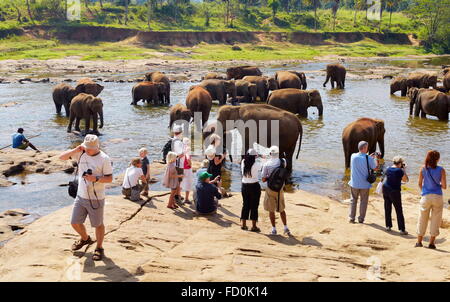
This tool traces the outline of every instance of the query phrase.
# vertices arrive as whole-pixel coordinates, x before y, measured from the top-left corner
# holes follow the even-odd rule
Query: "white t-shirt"
[[[132,166],[127,168],[125,174],[123,182],[122,187],[126,189],[136,186],[138,183],[139,178],[144,175],[142,169],[143,168],[139,168]]]
[[[109,156],[102,151],[100,151],[96,156],[90,156],[85,153],[80,152],[73,155],[72,159],[79,163],[78,170],[78,190],[77,195],[84,199],[101,200],[105,198],[105,184],[97,182],[98,183],[93,183],[86,180],[82,177],[83,173],[90,169],[92,170],[92,176],[99,176],[112,175],[113,172],[111,162]]]
[[[180,135],[176,136],[173,139],[172,151],[174,152],[179,156],[183,154],[184,154],[184,145],[182,141],[182,136]],[[184,156],[178,159],[177,158],[176,166],[180,168],[183,168],[184,166]]]
[[[257,161],[255,161],[255,162],[251,168],[251,177],[244,175],[244,161],[246,160],[242,160],[241,163],[242,182],[243,183],[256,183],[259,181],[258,178],[258,174],[261,169],[261,164]]]

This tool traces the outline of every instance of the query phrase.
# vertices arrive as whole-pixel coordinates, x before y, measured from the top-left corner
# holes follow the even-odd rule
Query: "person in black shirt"
[[[213,214],[217,212],[218,203],[215,198],[220,199],[223,197],[219,192],[218,185],[220,188],[220,181],[218,177],[211,181],[210,180],[212,176],[209,172],[202,172],[199,176],[199,181],[196,186],[196,209],[199,214]],[[217,183],[218,186],[215,185]]]
[[[148,196],[149,185],[150,177],[150,165],[148,157],[147,159],[148,152],[146,148],[141,148],[139,151],[140,159],[141,157],[142,170],[145,177],[147,181],[144,185],[144,187],[142,191],[142,195],[144,196]]]
[[[402,208],[401,193],[401,182],[408,182],[408,177],[405,171],[405,165],[403,160],[400,156],[396,156],[393,160],[393,166],[389,167],[385,172],[383,187],[383,193],[385,212],[385,219],[387,231],[391,231],[392,225],[392,219],[391,215],[392,209],[392,204],[394,207],[396,212],[399,230],[402,235],[407,235],[408,233],[405,228],[405,221]]]

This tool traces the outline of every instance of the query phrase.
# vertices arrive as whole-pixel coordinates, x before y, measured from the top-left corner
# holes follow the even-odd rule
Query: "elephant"
[[[79,125],[82,118],[85,120],[85,134],[89,134],[90,124],[90,120],[93,119],[93,133],[99,135],[98,128],[98,118],[100,118],[100,123],[99,128],[103,128],[103,103],[101,99],[90,94],[82,93],[73,98],[70,107],[70,115],[69,124],[67,130],[70,133],[72,129],[72,125],[75,119],[75,130],[81,132]]]
[[[257,133],[252,133],[255,135],[244,135],[245,133],[249,134],[248,128],[239,127],[238,130],[246,140],[242,143],[243,151],[249,149],[256,142],[266,147],[270,147],[271,145],[276,143],[276,139],[271,137],[271,127],[272,121],[278,121],[279,133],[278,142],[279,144],[280,156],[285,156],[287,163],[287,169],[292,172],[292,161],[296,146],[297,139],[299,140],[296,158],[298,158],[301,147],[303,132],[302,125],[300,121],[294,114],[267,104],[245,104],[240,106],[235,106],[227,105],[220,108],[217,114],[217,122],[222,125],[221,133],[217,127],[212,127],[203,133],[203,138],[207,137],[213,132],[224,138],[222,142],[224,149],[227,149],[227,144],[231,145],[229,138],[231,138],[230,131],[234,129],[230,129],[226,128],[231,126],[226,121],[250,122],[255,121],[257,128]],[[260,121],[267,121],[267,133],[259,133],[262,129],[260,127]],[[289,129],[289,131],[285,131],[282,129]]]
[[[303,72],[289,71],[279,71],[277,72],[276,72],[274,77],[277,82],[278,86],[279,89],[288,88],[306,89],[307,87],[306,77],[304,73]]]
[[[385,129],[384,125],[384,121],[379,119],[365,118],[359,118],[359,119],[347,125],[344,129],[342,135],[342,140],[345,158],[345,169],[350,168],[351,154],[359,152],[358,147],[358,143],[361,141],[367,141],[369,145],[369,153],[374,153],[376,150],[377,142],[380,149],[381,158],[384,158],[385,149],[384,142]]]
[[[265,102],[267,101],[268,95],[270,90],[274,90],[278,89],[278,84],[274,77],[269,77],[271,78],[264,76],[246,76],[242,79],[248,82],[256,84],[257,90],[257,95],[260,99],[260,101]]]
[[[432,89],[416,88],[412,88],[408,90],[408,96],[410,100],[410,114],[411,116],[415,105],[414,116],[420,116],[425,118],[427,114],[435,116],[442,121],[449,121],[450,103],[450,95],[446,95],[445,93]]]
[[[207,90],[200,86],[194,86],[190,88],[190,90],[186,98],[186,106],[190,111],[193,117],[195,112],[201,112],[202,116],[201,125],[197,122],[196,127],[200,132],[204,124],[208,121],[212,105],[212,100],[211,96]]]
[[[226,104],[227,96],[231,97],[232,103],[236,102],[236,86],[234,80],[228,80],[208,79],[210,80],[205,80],[201,82],[198,86],[200,86],[207,90],[210,93],[212,100],[218,100],[220,105]]]
[[[184,120],[188,122],[190,122],[192,116],[192,112],[183,104],[176,104],[170,108],[169,116],[170,118],[169,123],[169,127],[171,130],[173,122],[180,120]]]
[[[323,87],[326,87],[327,82],[331,79],[331,86],[334,90],[334,84],[336,81],[337,88],[340,89],[344,89],[345,87],[346,68],[343,65],[339,64],[328,64],[326,70],[326,79],[324,83],[323,82]]]
[[[407,91],[407,87],[406,83],[408,78],[401,76],[393,78],[390,84],[390,93],[392,96],[395,92],[400,91],[401,91],[401,96],[404,97],[406,96]]]
[[[257,88],[256,84],[248,82],[244,80],[236,80],[235,83],[237,92],[237,96],[240,97],[240,101],[247,102],[254,102],[256,101],[257,93]]]
[[[132,89],[132,100],[131,105],[137,105],[138,101],[143,100],[144,102],[147,101],[148,103],[153,102],[153,104],[157,105],[161,103],[161,94],[165,93],[166,87],[164,83],[158,83],[146,81],[135,84]]]
[[[78,80],[76,84],[77,84],[75,89],[76,89],[77,94],[83,93],[90,94],[96,97],[97,96],[103,91],[104,88],[105,87],[88,78],[83,78],[79,80]]]
[[[446,92],[450,91],[450,72],[446,72],[442,81],[443,83],[443,87],[445,88]]]
[[[236,66],[238,67],[233,67],[229,68],[226,70],[227,78],[228,80],[235,79],[235,80],[242,79],[246,76],[262,76],[262,73],[259,68],[250,66]]]
[[[321,96],[318,90],[304,90],[292,88],[284,88],[272,92],[268,99],[268,104],[285,110],[298,115],[302,117],[307,117],[308,112],[307,111],[308,107],[317,107],[319,116],[323,116],[323,106]]]
[[[217,79],[226,80],[226,77],[225,77],[218,73],[214,72],[211,72],[207,73],[204,77],[203,75],[202,80],[213,79]]]
[[[431,85],[435,90],[437,86],[437,75],[430,74],[418,72],[414,72],[414,73],[409,74],[407,78],[406,83],[408,89],[413,87],[420,88],[429,88]]]
[[[56,109],[56,113],[60,115],[62,106],[64,106],[65,110],[66,117],[68,117],[70,113],[70,105],[71,101],[77,94],[77,93],[76,89],[67,84],[63,83],[61,83],[54,87],[52,95],[53,95],[53,99]]]
[[[163,93],[162,92],[163,98],[162,100],[161,98],[161,102],[165,104],[170,104],[170,82],[167,76],[163,73],[156,71],[158,72],[150,72],[145,74],[145,78],[147,81],[159,83],[164,83],[165,87],[165,89]]]

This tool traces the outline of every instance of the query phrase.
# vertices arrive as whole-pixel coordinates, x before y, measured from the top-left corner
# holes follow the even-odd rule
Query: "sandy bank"
[[[301,191],[286,195],[288,220],[293,236],[268,236],[269,222],[267,213],[260,208],[260,226],[263,232],[259,234],[240,230],[239,217],[241,206],[241,197],[239,193],[228,199],[222,200],[222,206],[217,216],[208,218],[195,215],[192,208],[185,207],[175,211],[166,208],[168,195],[161,196],[161,192],[151,192],[152,199],[142,205],[125,200],[118,196],[108,198],[105,212],[107,233],[105,242],[106,260],[95,263],[91,260],[94,245],[73,255],[69,248],[77,236],[68,224],[72,207],[64,208],[33,223],[20,235],[8,242],[0,251],[0,281],[68,281],[72,280],[93,281],[360,281],[367,281],[367,273],[373,263],[381,262],[380,280],[391,281],[442,281],[450,279],[450,260],[445,256],[450,250],[445,238],[449,236],[449,223],[445,219],[436,250],[413,248],[415,240],[414,235],[403,237],[396,232],[388,233],[383,230],[384,220],[383,204],[379,198],[371,198],[366,224],[348,224],[346,220],[348,205],[320,196]],[[417,196],[404,194],[404,206],[407,228],[413,235],[417,218]]]

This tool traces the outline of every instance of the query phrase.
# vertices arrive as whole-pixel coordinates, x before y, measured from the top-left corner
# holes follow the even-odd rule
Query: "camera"
[[[94,174],[92,172],[92,169],[88,169],[87,171],[83,172],[82,176],[90,175]]]

